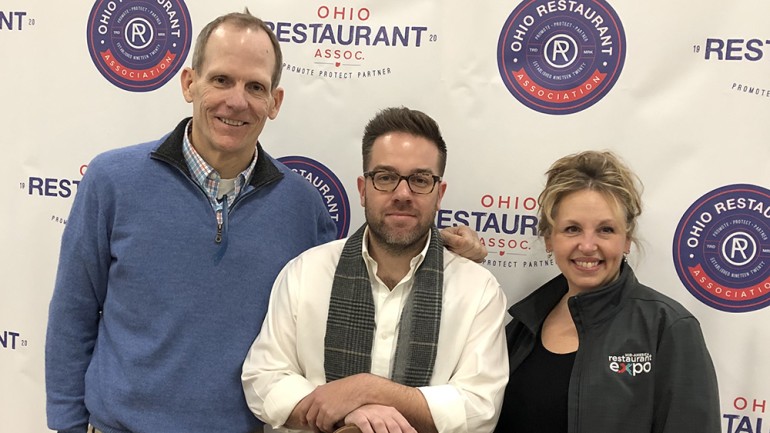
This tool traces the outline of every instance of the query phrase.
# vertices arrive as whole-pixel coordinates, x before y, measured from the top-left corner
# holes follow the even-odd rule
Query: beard
[[[402,227],[394,227],[390,225],[380,216],[374,215],[370,208],[365,208],[365,212],[366,222],[368,226],[370,239],[387,251],[392,254],[401,254],[417,250],[421,250],[424,246],[425,241],[432,227],[436,212],[432,212],[429,218],[418,218],[417,225],[410,229]]]

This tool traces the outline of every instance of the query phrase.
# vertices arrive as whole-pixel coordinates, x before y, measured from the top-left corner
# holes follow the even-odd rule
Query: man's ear
[[[363,176],[359,176],[357,180],[357,185],[360,197],[360,203],[362,207],[365,207],[365,196],[366,182],[366,178]]]
[[[284,96],[284,90],[282,87],[278,87],[271,92],[272,98],[272,104],[268,112],[268,116],[272,121],[276,118],[280,110]]]
[[[446,182],[442,180],[437,186],[438,190],[438,195],[436,203],[436,211],[440,210],[440,205],[446,190],[447,184]]]
[[[195,78],[195,71],[191,68],[185,67],[182,72],[180,80],[183,94],[185,101],[189,103],[193,102],[192,92],[192,88]]]

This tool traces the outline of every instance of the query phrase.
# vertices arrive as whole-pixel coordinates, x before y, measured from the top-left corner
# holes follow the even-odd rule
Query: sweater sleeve
[[[679,319],[663,332],[658,349],[657,369],[654,402],[653,426],[652,433],[671,433],[687,431],[706,433],[719,433],[721,429],[720,408],[717,381],[714,367],[697,320],[691,316]]]
[[[314,385],[304,377],[298,353],[297,314],[297,289],[296,269],[302,258],[297,258],[289,263],[280,273],[272,289],[267,313],[260,332],[247,354],[242,369],[242,379],[245,398],[248,405],[255,416],[277,429],[284,425],[297,403],[315,389]]]
[[[92,162],[78,189],[62,238],[59,261],[53,294],[50,304],[45,349],[45,372],[48,427],[54,430],[71,432],[86,431],[89,415],[85,406],[85,375],[90,363],[96,340],[103,301],[106,293],[108,271],[110,260],[106,210],[101,202],[97,188],[105,188],[108,180],[99,175],[98,163]]]
[[[336,225],[332,219],[327,209],[322,208],[317,220],[318,245],[334,240],[338,238]]]

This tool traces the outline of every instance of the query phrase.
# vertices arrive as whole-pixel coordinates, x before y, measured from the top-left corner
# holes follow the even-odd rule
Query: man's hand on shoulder
[[[453,226],[441,230],[440,233],[447,248],[457,254],[475,262],[482,263],[488,254],[486,247],[482,244],[476,232],[467,226]]]

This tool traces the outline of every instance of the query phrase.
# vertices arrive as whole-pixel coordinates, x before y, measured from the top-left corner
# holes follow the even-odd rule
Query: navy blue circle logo
[[[681,280],[690,293],[705,304],[722,311],[731,312],[745,312],[763,308],[770,304],[770,190],[755,185],[737,184],[716,189],[699,198],[685,213],[677,227],[673,244],[673,256],[676,269]]]
[[[611,6],[603,0],[531,0],[520,3],[506,20],[499,38],[497,53],[499,71],[506,86],[513,96],[529,108],[547,114],[569,114],[581,111],[593,105],[605,96],[617,81],[624,63],[626,51],[625,35],[621,21]]]
[[[87,41],[90,54],[95,66],[106,79],[118,87],[128,91],[141,92],[156,90],[170,80],[183,65],[191,45],[191,21],[189,13],[183,0],[96,0],[89,16],[87,30]]]
[[[319,192],[329,212],[337,227],[337,238],[341,239],[347,236],[350,224],[350,207],[347,194],[342,184],[335,174],[328,168],[319,162],[309,158],[300,156],[287,156],[277,159],[282,163],[295,172],[310,182]]]

